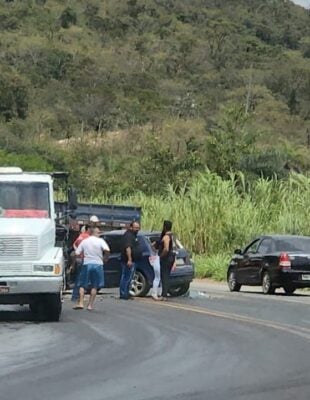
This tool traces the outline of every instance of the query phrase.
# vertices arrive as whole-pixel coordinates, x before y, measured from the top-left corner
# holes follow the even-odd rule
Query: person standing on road
[[[73,273],[75,277],[74,282],[74,286],[72,292],[71,301],[75,301],[79,300],[79,293],[80,275],[83,262],[83,253],[81,253],[79,258],[75,257],[74,263],[71,264],[70,269],[70,274]],[[90,237],[91,231],[91,229],[89,225],[85,225],[83,230],[73,244],[74,253],[75,252],[82,241]]]
[[[75,257],[74,263],[71,264],[70,269],[70,273],[74,273],[75,277],[71,300],[76,302],[79,298],[79,291],[80,277],[81,269],[83,262],[83,254],[81,254],[79,260]],[[91,228],[95,228],[99,222],[99,220],[97,216],[96,215],[92,215],[89,220],[89,224],[83,226],[79,235],[73,244],[73,247],[74,251],[78,248],[79,244],[85,239],[89,237],[91,232]]]
[[[172,221],[165,220],[163,224],[163,228],[159,244],[160,269],[161,280],[162,288],[162,300],[166,301],[169,287],[169,281],[171,270],[175,270],[175,256],[173,251],[172,226]]]
[[[92,215],[90,218],[90,226],[93,227],[98,227],[99,222],[99,218],[95,215]]]
[[[83,240],[78,247],[76,251],[76,255],[83,253],[83,264],[80,276],[79,303],[74,309],[84,309],[84,300],[85,290],[90,289],[90,295],[87,310],[91,311],[94,307],[94,304],[98,289],[102,288],[104,285],[104,262],[107,261],[110,250],[109,246],[103,239],[99,237],[100,233],[99,229],[96,227],[91,228],[90,237]]]
[[[73,250],[74,250],[73,245],[77,238],[79,237],[80,233],[79,224],[77,220],[72,218],[71,217],[69,224],[68,238],[67,241],[68,255],[70,256]]]
[[[130,287],[135,271],[135,261],[137,261],[139,257],[140,252],[139,248],[139,244],[137,235],[140,229],[140,226],[138,222],[132,222],[128,230],[124,233],[123,237],[121,257],[121,261],[122,271],[120,283],[120,299],[127,300],[132,298],[129,293]]]
[[[159,290],[161,291],[160,287],[161,281],[161,277],[160,258],[158,254],[159,245],[159,241],[156,241],[151,244],[152,245],[152,249],[154,253],[149,257],[149,261],[154,271],[154,278],[151,291],[151,295],[154,300],[159,300],[162,298],[159,294]]]
[[[81,230],[81,231],[78,237],[73,244],[73,247],[74,251],[77,249],[81,242],[90,236],[91,232],[91,227],[89,225],[85,225]]]

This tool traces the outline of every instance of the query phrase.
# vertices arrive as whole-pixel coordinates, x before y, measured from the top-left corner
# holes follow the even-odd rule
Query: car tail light
[[[284,252],[280,254],[279,261],[279,266],[283,271],[290,270],[291,268],[291,261],[289,255],[286,253]]]

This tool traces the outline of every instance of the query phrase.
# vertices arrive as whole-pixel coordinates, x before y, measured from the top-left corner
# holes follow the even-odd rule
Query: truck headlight
[[[52,265],[34,265],[33,268],[34,272],[53,272],[54,270],[54,266]]]

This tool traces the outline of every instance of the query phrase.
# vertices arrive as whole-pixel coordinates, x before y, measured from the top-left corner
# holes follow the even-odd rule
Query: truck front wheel
[[[60,318],[62,307],[61,294],[59,293],[57,294],[51,294],[41,295],[32,302],[29,305],[31,311],[35,316],[37,320],[42,321],[58,322]]]
[[[50,294],[46,296],[45,303],[45,308],[46,320],[49,321],[54,322],[58,322],[60,318],[62,307],[61,294],[59,293],[57,294]]]

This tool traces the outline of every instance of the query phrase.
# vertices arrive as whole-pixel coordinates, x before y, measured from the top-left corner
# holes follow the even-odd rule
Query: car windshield
[[[48,183],[36,182],[0,182],[0,218],[50,218],[49,189]]]
[[[282,238],[275,241],[275,245],[276,251],[298,252],[301,252],[310,253],[310,238],[302,237],[293,237],[289,238]]]

